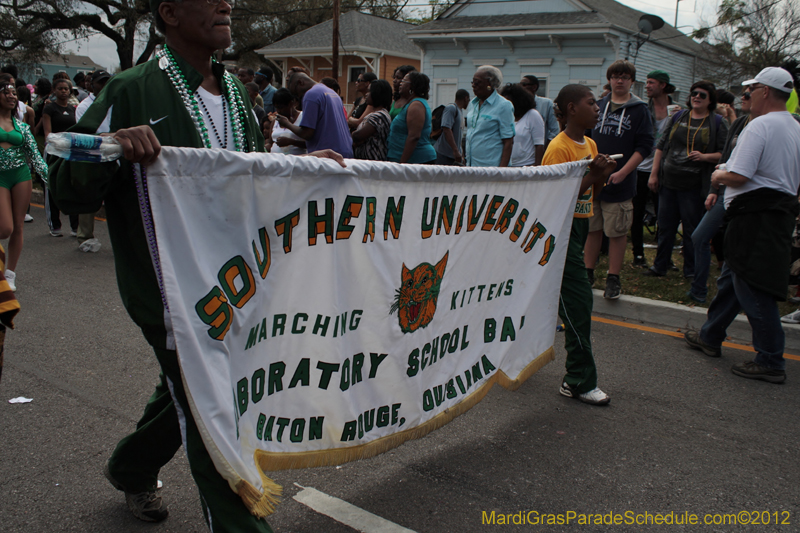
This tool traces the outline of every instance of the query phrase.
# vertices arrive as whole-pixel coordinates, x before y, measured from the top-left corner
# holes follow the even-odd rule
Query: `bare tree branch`
[[[800,0],[723,0],[717,12],[717,24],[702,29],[695,33],[695,37],[703,39],[709,52],[708,59],[713,80],[725,82],[729,85],[745,77],[751,77],[767,66],[777,66],[800,53]]]

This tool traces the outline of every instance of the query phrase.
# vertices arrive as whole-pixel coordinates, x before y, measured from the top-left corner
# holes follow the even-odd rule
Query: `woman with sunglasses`
[[[355,101],[352,109],[348,117],[348,124],[351,130],[355,130],[368,115],[373,112],[372,107],[367,104],[367,97],[370,90],[370,86],[373,81],[377,80],[377,76],[372,72],[366,72],[359,75],[356,81],[356,92],[359,96]]]
[[[713,238],[715,252],[720,264],[724,259],[722,237],[723,233],[720,229],[723,225],[723,220],[725,212],[723,199],[724,195],[724,185],[717,188],[711,186],[705,202],[706,211],[700,223],[692,234],[695,253],[695,274],[690,291],[687,295],[696,302],[703,303],[706,299],[708,289],[707,282],[711,259],[711,252],[710,245]],[[736,145],[740,134],[750,121],[750,90],[748,86],[742,95],[741,111],[745,114],[736,119],[730,127],[719,164],[726,163]]]
[[[651,190],[659,193],[658,222],[659,226],[657,254],[653,265],[644,276],[665,277],[670,263],[674,243],[679,224],[683,227],[684,278],[691,279],[695,276],[695,254],[692,236],[704,213],[704,203],[710,188],[710,176],[720,159],[728,134],[728,125],[715,111],[717,104],[717,93],[714,85],[707,81],[698,81],[692,85],[686,111],[674,115],[670,129],[658,140],[651,174],[648,184]]]

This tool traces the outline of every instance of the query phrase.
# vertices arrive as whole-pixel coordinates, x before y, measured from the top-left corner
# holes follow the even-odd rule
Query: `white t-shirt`
[[[748,181],[740,187],[727,186],[724,197],[726,209],[736,196],[761,188],[769,188],[797,196],[800,185],[800,125],[787,111],[770,113],[753,119],[739,136],[736,146],[726,164],[727,170],[747,177]]]
[[[270,153],[277,153],[291,155],[301,155],[307,153],[307,149],[292,145],[281,147],[277,146],[277,139],[280,137],[287,137],[294,140],[303,140],[289,129],[283,127],[276,121],[273,126],[271,136],[273,143],[271,146]],[[294,123],[295,125],[299,125],[302,118],[302,112],[300,112]]]
[[[17,107],[16,118],[20,121],[24,121],[24,119],[27,109],[27,107],[25,103],[21,101],[18,101]]]
[[[90,93],[87,98],[83,99],[79,104],[76,109],[75,116],[76,114],[76,122],[80,120],[83,115],[89,108],[96,98],[94,94]]]
[[[513,147],[510,162],[510,166],[514,167],[532,165],[535,163],[535,146],[544,146],[545,129],[543,118],[537,110],[531,109],[518,121],[515,122],[515,133]]]
[[[227,138],[227,149],[234,150],[233,128],[231,123],[229,106],[226,101],[225,110],[228,116],[223,115],[223,95],[213,95],[202,87],[198,87],[196,94],[199,99],[201,99],[205,106],[205,111],[201,104],[200,108],[208,133],[209,140],[212,148],[223,148],[224,141]],[[215,127],[220,139],[215,135],[212,123]],[[227,120],[227,127],[225,132],[222,131]],[[222,138],[223,143],[219,143]]]

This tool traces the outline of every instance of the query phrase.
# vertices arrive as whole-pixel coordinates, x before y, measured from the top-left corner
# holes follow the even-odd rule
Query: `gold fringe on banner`
[[[263,493],[251,484],[242,478],[237,485],[237,492],[250,512],[254,515],[262,518],[270,515],[274,512],[276,507],[280,502],[280,497],[282,494],[282,487],[266,476],[263,471],[259,467],[259,473],[261,478],[263,489]]]
[[[306,468],[324,466],[333,466],[361,459],[371,458],[394,448],[407,441],[420,438],[437,429],[442,427],[480,402],[496,383],[508,390],[516,390],[529,378],[548,363],[554,359],[554,349],[551,347],[532,361],[512,380],[500,369],[478,389],[456,405],[440,413],[419,426],[377,439],[371,442],[356,446],[326,450],[291,453],[280,453],[255,450],[254,461],[258,468],[263,487],[261,491],[239,476],[232,468],[214,443],[201,418],[197,414],[196,406],[184,380],[184,388],[199,431],[216,468],[242,500],[249,511],[254,515],[261,518],[271,515],[280,501],[282,487],[267,476],[265,471]]]
[[[247,481],[240,480],[237,486],[237,491],[250,511],[255,515],[261,517],[267,516],[273,512],[278,502],[278,497],[281,493],[281,487],[265,475],[265,471],[305,468],[324,466],[333,466],[356,460],[370,458],[392,449],[407,441],[420,438],[437,429],[442,427],[480,402],[496,383],[508,390],[516,390],[529,378],[548,363],[554,359],[554,351],[552,346],[526,366],[515,379],[511,379],[500,369],[478,389],[456,405],[440,413],[419,426],[377,439],[368,443],[352,447],[293,453],[279,453],[256,450],[254,454],[255,462],[259,470],[264,488],[263,495]]]

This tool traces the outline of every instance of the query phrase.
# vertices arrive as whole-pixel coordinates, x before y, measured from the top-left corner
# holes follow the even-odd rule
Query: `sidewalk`
[[[699,329],[705,321],[707,309],[690,307],[678,304],[653,300],[632,296],[623,295],[617,300],[607,300],[603,298],[603,291],[595,289],[593,313],[604,317],[617,319],[634,323],[654,325],[669,329],[680,329],[685,332],[687,328]],[[728,334],[732,339],[741,344],[751,345],[752,331],[745,315],[740,314],[728,330]],[[782,324],[786,337],[785,350],[789,353],[796,354],[800,353],[800,325]]]

